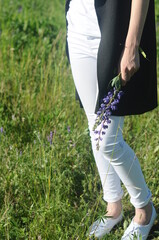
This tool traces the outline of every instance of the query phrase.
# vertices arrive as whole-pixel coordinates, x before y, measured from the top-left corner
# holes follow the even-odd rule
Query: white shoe
[[[109,233],[115,225],[119,223],[122,219],[123,218],[123,214],[121,213],[119,217],[115,219],[113,218],[108,217],[104,217],[102,220],[98,220],[93,223],[90,227],[88,231],[88,233],[89,237],[93,237],[93,236],[99,239],[101,239],[104,235]]]
[[[133,221],[133,218],[130,224],[126,230],[122,238],[120,239],[123,240],[134,240],[132,239],[141,240],[146,240],[152,227],[157,215],[156,212],[156,211],[154,207],[152,203],[152,214],[151,219],[149,223],[150,224],[144,225],[140,225]]]

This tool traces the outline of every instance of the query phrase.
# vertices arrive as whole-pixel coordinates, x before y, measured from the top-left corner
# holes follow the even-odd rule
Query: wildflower
[[[14,114],[12,116],[12,120],[15,121],[16,121],[16,118]]]
[[[70,127],[71,126],[67,126],[67,130],[69,134],[70,130],[71,132]]]
[[[1,133],[5,132],[4,131],[3,127],[1,127],[0,130]]]
[[[71,147],[75,147],[76,146],[76,142],[75,144],[72,140],[67,141],[69,142],[69,147],[67,148]]]
[[[19,6],[18,9],[18,13],[21,13],[23,9],[22,6]]]
[[[12,144],[11,146],[10,144],[9,149],[12,150],[13,148]]]
[[[123,91],[119,91],[117,95],[118,99],[120,100],[123,94]]]
[[[52,144],[53,136],[53,132],[51,131],[50,130],[50,135],[47,137],[48,141],[48,143],[49,141],[51,146]]]
[[[110,85],[111,83],[111,88],[107,94],[107,96],[104,96],[103,100],[97,113],[97,115],[93,129],[94,133],[98,136],[95,139],[96,142],[97,140],[96,149],[99,150],[99,142],[102,141],[101,135],[105,135],[106,132],[105,132],[111,122],[112,121],[108,118],[111,116],[112,112],[118,109],[118,105],[121,98],[124,93],[121,90],[121,73],[111,80]],[[97,128],[100,124],[100,128],[98,131]]]

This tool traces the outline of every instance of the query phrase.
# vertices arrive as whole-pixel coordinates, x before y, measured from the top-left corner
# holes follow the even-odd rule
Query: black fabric
[[[108,90],[108,85],[111,79],[118,74],[118,66],[122,51],[123,51],[125,39],[127,34],[129,24],[131,8],[131,0],[95,0],[95,8],[101,33],[101,40],[98,51],[97,62],[97,75],[98,79],[99,93],[95,111],[96,114],[101,104],[102,99]],[[154,4],[154,0],[151,0],[150,3],[144,28],[140,45],[146,54],[148,59],[145,59],[140,53],[140,68],[126,85],[125,87],[121,87],[125,94],[122,97],[118,106],[118,110],[113,111],[112,115],[122,116],[126,115],[130,115],[139,114],[149,111],[157,107],[157,81],[156,58],[156,36],[155,21]],[[69,60],[68,44],[66,39],[66,52]],[[80,106],[83,107],[78,94],[76,89],[76,97],[80,102]],[[66,14],[69,7],[69,0],[66,0]],[[67,27],[67,20],[66,22],[66,29]]]

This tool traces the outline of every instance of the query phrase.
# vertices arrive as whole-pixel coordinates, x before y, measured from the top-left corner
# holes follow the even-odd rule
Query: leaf
[[[159,150],[159,144],[158,146],[156,146],[155,150],[154,148],[154,153],[157,153]]]
[[[141,47],[139,47],[139,49],[144,58],[148,59],[147,58],[146,53],[143,51]]]
[[[123,226],[125,231],[126,229],[127,228],[129,223],[127,222],[129,221],[125,220]]]
[[[121,87],[121,73],[120,73],[115,77],[113,78],[111,82],[111,86],[117,88],[115,89],[120,89]]]

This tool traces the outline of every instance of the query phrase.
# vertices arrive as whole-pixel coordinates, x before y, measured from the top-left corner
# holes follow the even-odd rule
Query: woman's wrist
[[[139,48],[139,41],[126,41],[125,44],[125,48],[130,48],[138,50]]]
[[[128,49],[132,48],[130,49],[136,49],[137,50],[141,47],[137,44],[130,44],[125,42],[124,44],[119,44],[121,45],[125,48],[130,48]]]

